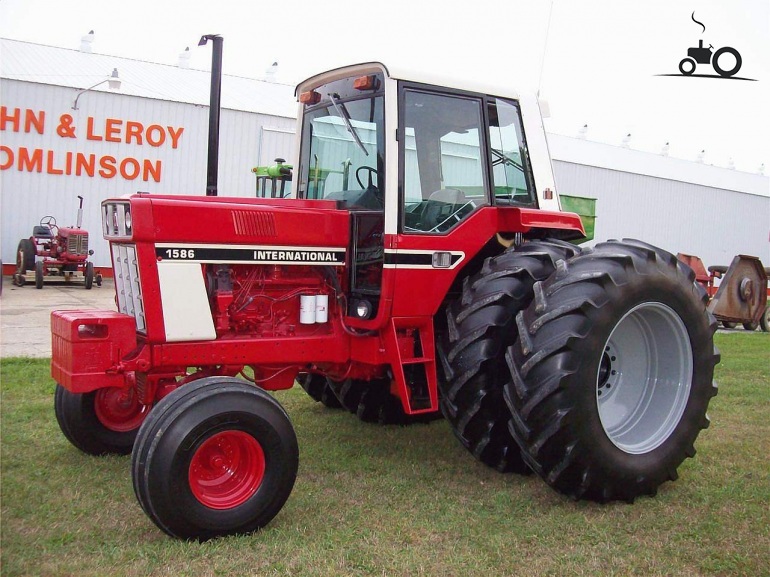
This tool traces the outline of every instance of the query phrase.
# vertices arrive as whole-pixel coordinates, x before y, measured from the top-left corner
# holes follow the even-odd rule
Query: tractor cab
[[[436,79],[432,83],[407,72],[395,72],[378,63],[368,63],[330,71],[306,80],[296,88],[300,107],[299,157],[293,177],[294,194],[298,199],[335,201],[337,208],[350,212],[351,228],[350,239],[354,255],[350,268],[349,314],[362,320],[377,318],[383,294],[394,305],[393,315],[434,316],[456,277],[457,267],[489,254],[483,249],[490,243],[500,249],[498,232],[511,241],[531,235],[522,221],[533,217],[550,222],[533,234],[575,239],[582,235],[580,220],[560,212],[550,161],[532,162],[529,149],[534,149],[540,158],[548,159],[538,101],[509,90]],[[417,285],[428,289],[423,298],[414,298],[407,292]]]

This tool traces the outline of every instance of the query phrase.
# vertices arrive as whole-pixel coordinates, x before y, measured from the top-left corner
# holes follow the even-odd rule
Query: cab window
[[[384,99],[381,92],[362,92],[351,87],[355,78],[349,78],[315,88],[320,102],[307,108],[304,113],[297,189],[299,198],[335,200],[350,208],[363,208],[373,210],[384,210],[384,178]]]
[[[441,94],[415,89],[405,89],[403,96],[403,128],[402,135],[404,181],[402,203],[403,231],[418,233],[444,233],[468,217],[476,208],[488,204],[488,196],[486,192],[483,146],[484,129],[481,99],[449,94]]]
[[[494,197],[497,204],[534,204],[534,193],[525,140],[524,140],[519,108],[515,102],[499,99],[490,99],[488,105],[490,129],[490,158],[492,169]]]

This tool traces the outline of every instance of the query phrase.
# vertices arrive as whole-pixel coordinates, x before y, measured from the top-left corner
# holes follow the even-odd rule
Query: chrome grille
[[[73,234],[71,233],[67,240],[67,252],[72,255],[84,256],[88,254],[88,234]]]
[[[119,238],[130,239],[133,234],[130,201],[125,201],[109,200],[102,203],[102,225],[104,238],[108,240]]]
[[[137,331],[146,333],[146,319],[142,296],[140,278],[135,244],[128,244],[111,243],[111,247],[114,266],[114,276],[119,312],[135,317]]]

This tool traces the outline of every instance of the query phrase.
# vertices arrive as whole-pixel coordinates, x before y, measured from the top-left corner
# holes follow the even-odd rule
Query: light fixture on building
[[[274,61],[270,67],[266,69],[265,74],[264,80],[267,82],[274,83],[276,82],[276,74],[278,67],[278,62]]]
[[[190,47],[186,47],[184,51],[179,54],[178,61],[178,67],[184,69],[190,69],[190,62],[191,54],[189,48]]]
[[[76,97],[72,107],[73,110],[78,110],[78,101],[81,95],[85,93],[106,82],[110,90],[119,90],[121,86],[121,80],[119,76],[117,68],[114,68],[110,76],[107,78],[98,82],[92,86],[79,92]]]
[[[90,30],[89,33],[81,37],[80,51],[86,53],[92,53],[93,51],[92,45],[94,41],[94,30]]]
[[[621,143],[621,147],[624,148],[630,148],[631,137],[631,133],[628,133],[628,134],[624,136]]]

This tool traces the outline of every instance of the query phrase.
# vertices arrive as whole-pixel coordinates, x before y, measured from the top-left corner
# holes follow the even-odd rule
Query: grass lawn
[[[491,576],[512,575],[769,575],[770,558],[770,334],[717,334],[722,356],[716,377],[721,389],[710,405],[711,426],[697,440],[698,455],[680,466],[678,482],[664,484],[656,498],[604,505],[567,500],[534,476],[502,475],[479,464],[460,446],[444,421],[401,428],[363,424],[350,414],[321,407],[297,388],[276,395],[292,417],[300,445],[300,470],[295,488],[285,507],[265,530],[249,536],[225,538],[201,544],[177,541],[165,536],[144,514],[133,496],[129,457],[88,457],[71,446],[60,432],[53,413],[53,385],[46,360],[2,359],[1,575],[138,575],[329,575]]]

